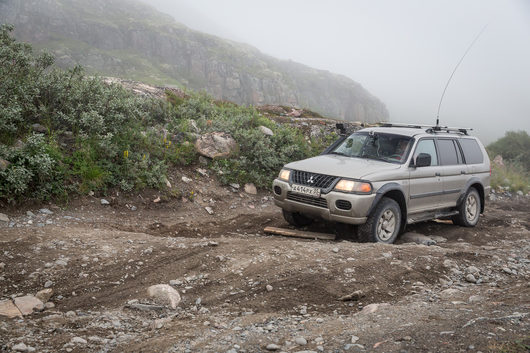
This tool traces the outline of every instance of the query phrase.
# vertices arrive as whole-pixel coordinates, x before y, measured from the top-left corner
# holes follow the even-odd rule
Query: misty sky
[[[445,0],[435,1],[413,0],[400,1],[388,0],[260,0],[144,0],[191,28],[253,45],[265,53],[283,59],[288,59],[348,76],[361,84],[385,103],[390,113],[390,121],[434,124],[440,96],[451,73],[473,39],[487,23],[487,28],[466,57],[449,85],[440,113],[441,125],[473,127],[476,134],[488,143],[503,135],[506,130],[530,130],[530,0]]]

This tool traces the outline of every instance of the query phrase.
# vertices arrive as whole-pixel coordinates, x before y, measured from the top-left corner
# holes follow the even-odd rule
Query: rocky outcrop
[[[59,65],[68,67],[80,63],[91,72],[134,79],[153,83],[182,85],[197,90],[205,90],[216,98],[243,104],[263,105],[270,104],[309,108],[326,116],[355,121],[366,121],[370,122],[387,120],[388,113],[384,105],[357,83],[346,77],[315,69],[290,61],[282,61],[263,54],[255,48],[191,30],[177,23],[171,18],[133,0],[56,0],[52,1],[30,0],[1,0],[0,5],[0,22],[15,24],[17,38],[34,43],[38,48],[48,48],[55,53]]]

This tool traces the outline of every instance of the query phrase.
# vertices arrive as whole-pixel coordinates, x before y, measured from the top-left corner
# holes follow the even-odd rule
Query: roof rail
[[[380,123],[379,126],[384,127],[394,127],[409,128],[426,129],[425,131],[429,133],[441,132],[445,132],[449,133],[452,132],[457,133],[461,133],[468,136],[468,131],[472,131],[472,128],[454,127],[443,126],[433,125],[413,124],[391,123]]]

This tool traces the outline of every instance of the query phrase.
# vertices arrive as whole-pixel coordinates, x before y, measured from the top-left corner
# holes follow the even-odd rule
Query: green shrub
[[[492,162],[492,168],[491,185],[493,189],[500,190],[501,188],[513,192],[521,191],[525,194],[530,191],[530,175],[521,165],[510,161],[504,161],[505,166],[500,166]]]
[[[126,192],[147,187],[164,188],[167,172],[172,165],[190,165],[197,162],[198,156],[193,143],[200,134],[217,131],[230,133],[240,146],[239,153],[225,160],[214,161],[209,166],[217,171],[222,182],[255,183],[258,187],[268,187],[284,163],[318,154],[330,142],[326,140],[306,141],[301,131],[276,123],[263,116],[254,108],[241,106],[228,102],[216,101],[204,93],[189,93],[183,98],[170,91],[166,92],[167,100],[141,98],[118,85],[108,84],[97,77],[86,77],[81,66],[65,71],[53,67],[53,58],[48,54],[34,55],[30,46],[16,41],[11,36],[12,27],[2,26],[0,30],[0,135],[0,158],[9,161],[8,167],[0,172],[0,199],[15,200],[24,197],[45,199],[56,196],[64,196],[72,192],[85,193],[89,191],[106,192],[109,188],[118,187]],[[33,133],[33,123],[45,126],[46,135]],[[274,132],[274,136],[267,136],[258,129],[264,125]]]
[[[527,172],[530,172],[530,137],[526,131],[507,131],[505,136],[499,139],[487,147],[490,156],[494,157],[497,155],[501,155],[504,160],[520,164]]]

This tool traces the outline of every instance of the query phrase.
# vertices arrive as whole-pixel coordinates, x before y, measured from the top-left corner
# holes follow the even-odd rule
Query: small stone
[[[26,214],[28,217],[35,217],[36,215],[31,211],[27,211]]]
[[[357,342],[359,339],[359,337],[352,335],[351,339],[351,343],[353,344]]]
[[[73,337],[70,342],[73,344],[85,345],[87,344],[87,340],[84,339],[80,337]]]
[[[467,273],[476,274],[480,273],[479,272],[479,269],[477,267],[473,266],[469,266],[466,270]]]
[[[49,287],[53,286],[54,283],[51,281],[46,281],[44,285],[45,288],[49,288]]]
[[[0,262],[0,271],[3,271],[5,268],[5,263],[4,262]]]
[[[266,350],[271,351],[276,351],[280,349],[281,347],[275,344],[269,344],[266,346]]]
[[[44,209],[40,209],[39,212],[43,214],[50,215],[55,214],[52,211],[46,208],[42,208]]]
[[[40,124],[36,123],[32,125],[32,128],[34,132],[42,133],[46,133],[47,132],[47,128]]]
[[[266,285],[266,290],[269,292],[273,291],[273,286],[269,285]]]
[[[62,266],[66,266],[69,264],[64,260],[58,259],[60,260],[56,260],[55,263],[57,265]]]
[[[0,171],[3,171],[7,169],[10,164],[10,162],[1,158],[0,159]]]
[[[299,345],[303,345],[302,346],[307,344],[307,340],[303,337],[296,337],[295,339],[295,343]]]
[[[161,199],[159,195],[158,197],[153,200],[153,203],[160,203],[161,201]]]
[[[38,299],[44,303],[47,303],[49,300],[53,295],[53,289],[49,288],[48,288],[38,292],[35,296]]]
[[[55,304],[52,302],[47,302],[44,305],[46,310],[47,309],[51,309],[55,308]]]
[[[471,303],[477,303],[482,301],[485,299],[482,297],[477,295],[473,295],[468,298],[468,302]]]
[[[210,207],[208,206],[204,208],[208,214],[213,215],[214,213],[213,209]]]
[[[257,189],[255,185],[251,183],[247,183],[249,184],[245,184],[244,189],[244,190],[247,194],[256,195],[257,193]]]
[[[181,299],[180,294],[174,288],[169,285],[165,284],[155,285],[151,286],[147,289],[147,293],[149,297],[153,298],[159,302],[163,304],[169,305],[172,309],[176,309],[177,305],[180,303]]]
[[[236,189],[236,190],[240,188],[240,185],[236,183],[231,183],[233,184],[229,184],[232,188]]]
[[[200,175],[204,177],[208,177],[208,173],[206,169],[198,168],[196,170]]]
[[[387,303],[375,303],[367,305],[362,309],[361,313],[371,314],[379,310],[384,307],[389,306],[389,304]]]
[[[101,205],[110,205],[110,202],[105,199],[101,199],[101,201],[100,199]]]
[[[182,284],[183,283],[182,281],[177,279],[178,280],[171,280],[170,279],[169,284],[173,286],[178,286]]]
[[[9,222],[9,218],[6,214],[0,213],[0,222],[4,222],[7,223]]]
[[[472,283],[476,283],[477,281],[476,277],[472,274],[471,273],[467,275],[466,274],[466,278],[465,276],[466,281]]]
[[[513,273],[511,269],[507,267],[505,267],[504,266],[503,271],[508,274],[512,274]]]
[[[187,184],[193,181],[192,180],[192,179],[189,178],[185,176],[182,176],[181,180],[185,183]]]
[[[332,249],[332,252],[337,253],[339,252],[339,248],[336,247]]]
[[[27,352],[28,350],[28,346],[25,345],[27,344],[22,343],[18,343],[12,347],[12,350],[16,352]]]

